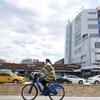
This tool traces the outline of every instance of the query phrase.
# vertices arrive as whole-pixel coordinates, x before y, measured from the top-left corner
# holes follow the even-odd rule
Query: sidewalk
[[[100,100],[100,97],[66,97],[68,96],[64,97],[64,99],[62,100]],[[21,96],[19,95],[0,95],[0,100],[23,100]],[[38,97],[34,100],[50,100],[48,96],[36,96]],[[55,100],[58,100],[56,96]]]
[[[65,90],[65,96],[70,97],[79,97],[77,96],[84,97],[100,97],[100,85],[77,85],[69,84],[67,85],[63,85]],[[23,87],[25,85],[23,84],[14,85],[12,84],[0,84],[0,95],[12,95],[12,94],[16,95],[20,95]]]

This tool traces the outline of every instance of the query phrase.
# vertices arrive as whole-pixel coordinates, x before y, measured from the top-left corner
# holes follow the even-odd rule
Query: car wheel
[[[17,80],[13,80],[13,81],[14,84],[18,84],[20,82]]]
[[[81,80],[80,79],[79,84],[83,84],[83,81]]]
[[[98,85],[99,83],[99,81],[95,81],[94,84]]]

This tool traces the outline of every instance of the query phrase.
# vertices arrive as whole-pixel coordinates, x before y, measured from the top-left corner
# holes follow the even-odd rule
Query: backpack
[[[34,79],[31,74],[30,72],[29,77],[29,79],[32,80]]]

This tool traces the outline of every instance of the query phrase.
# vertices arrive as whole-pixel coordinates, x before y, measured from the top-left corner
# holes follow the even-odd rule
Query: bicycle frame
[[[29,91],[30,93],[34,85],[36,85],[36,86],[43,95],[46,95],[44,94],[48,91],[44,91],[43,89],[40,85],[37,79],[33,80],[32,84]],[[48,88],[50,85],[50,83],[47,88],[48,90]]]
[[[38,93],[38,92],[42,93],[42,95],[46,96],[50,96],[48,97],[52,100],[54,100],[53,97],[58,95],[59,99],[60,100],[62,100],[64,98],[65,94],[65,92],[63,86],[59,84],[55,83],[54,84],[48,83],[47,89],[45,91],[44,89],[40,84],[42,83],[39,83],[38,78],[38,76],[34,76],[34,78],[31,84],[29,84],[25,85],[22,89],[21,94],[24,100],[33,100],[37,97]],[[32,98],[33,99],[26,98],[30,96],[34,96],[30,98]],[[61,91],[62,92],[59,91],[60,89]],[[60,93],[62,94],[59,94]]]
[[[34,85],[35,85],[42,94],[43,95],[44,95],[48,92],[54,94],[58,93],[57,92],[56,89],[61,88],[59,87],[63,87],[59,84],[51,84],[49,83],[47,88],[44,92],[44,90],[40,85],[38,80],[36,79],[39,77],[35,77],[33,80],[32,84],[29,90],[29,93],[31,93],[31,91]],[[50,91],[49,92],[49,90],[50,90]]]

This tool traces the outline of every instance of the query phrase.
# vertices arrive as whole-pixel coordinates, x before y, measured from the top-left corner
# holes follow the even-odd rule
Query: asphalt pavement
[[[0,95],[0,100],[23,100],[23,98],[19,95]],[[62,100],[100,100],[100,97],[64,97],[64,99]],[[50,100],[48,96],[36,96],[38,97],[34,100]],[[55,97],[55,100],[57,100],[57,97]]]

